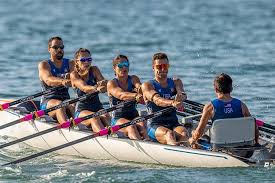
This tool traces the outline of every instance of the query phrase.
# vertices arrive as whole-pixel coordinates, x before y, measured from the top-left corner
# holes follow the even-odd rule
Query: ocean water
[[[216,74],[223,72],[230,74],[234,81],[234,87],[233,96],[240,98],[245,102],[254,116],[267,122],[275,124],[275,26],[275,4],[273,0],[258,1],[254,0],[214,0],[210,1],[198,0],[194,1],[190,0],[181,1],[175,0],[166,1],[148,0],[130,1],[132,0],[96,1],[51,0],[21,1],[11,0],[7,1],[1,0],[0,7],[0,98],[18,98],[38,92],[40,88],[37,67],[38,61],[49,58],[47,43],[49,37],[58,35],[63,38],[65,46],[65,54],[66,58],[72,58],[75,51],[80,47],[86,47],[92,51],[94,60],[93,64],[97,65],[107,79],[112,79],[114,75],[112,69],[111,60],[117,54],[126,54],[130,60],[130,73],[140,76],[142,82],[152,78],[151,59],[153,54],[160,51],[167,53],[171,64],[170,75],[181,78],[189,99],[203,103],[207,102],[214,97],[213,86],[213,79]],[[7,182],[143,182],[270,182],[275,180],[275,170],[271,168],[228,168],[224,169],[182,168],[108,161],[97,161],[71,157],[60,156],[53,154],[12,167],[0,167],[0,182]],[[29,153],[38,152],[22,143],[11,148],[0,150],[0,164],[7,162]],[[102,100],[107,100],[106,96],[102,95]],[[1,138],[0,142],[4,143],[5,139]]]

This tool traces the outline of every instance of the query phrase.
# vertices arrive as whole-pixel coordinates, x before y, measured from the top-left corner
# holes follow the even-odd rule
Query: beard
[[[59,60],[63,59],[64,54],[62,53],[57,53],[56,56],[57,59]]]

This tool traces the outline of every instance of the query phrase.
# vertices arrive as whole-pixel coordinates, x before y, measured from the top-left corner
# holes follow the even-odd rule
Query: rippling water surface
[[[230,74],[234,80],[234,96],[241,98],[248,106],[253,115],[270,123],[275,123],[275,31],[275,4],[273,0],[258,1],[248,0],[216,0],[208,1],[200,0],[194,1],[190,0],[180,1],[175,0],[165,1],[149,0],[132,1],[128,0],[114,1],[91,1],[85,0],[81,1],[63,0],[58,1],[26,0],[22,1],[10,0],[0,2],[0,79],[0,98],[19,98],[39,91],[37,64],[40,60],[48,58],[47,43],[50,36],[59,35],[64,39],[66,58],[72,58],[74,51],[81,47],[87,47],[93,52],[94,64],[100,68],[107,79],[113,78],[111,63],[112,57],[119,53],[128,55],[131,63],[131,72],[140,76],[143,82],[152,78],[150,61],[153,54],[160,51],[167,52],[172,66],[170,72],[171,76],[176,75],[183,80],[189,99],[205,103],[214,97],[212,85],[213,77],[218,73],[225,72]],[[0,168],[0,181],[29,181],[38,182],[42,181],[77,182],[89,181],[112,182],[166,182],[170,181],[215,182],[268,182],[275,179],[274,169],[251,168],[241,169],[200,169],[178,168],[105,161],[104,162],[51,155],[17,166]],[[23,145],[0,151],[0,160],[1,164],[19,156],[35,152],[30,148]],[[6,140],[2,138],[2,143]]]

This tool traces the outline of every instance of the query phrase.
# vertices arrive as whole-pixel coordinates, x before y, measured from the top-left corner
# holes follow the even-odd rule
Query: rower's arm
[[[76,71],[72,71],[74,72],[71,72],[70,76],[72,84],[73,87],[76,88],[77,88],[86,93],[93,93],[97,91],[97,90],[96,86],[93,86],[87,85],[87,83],[83,81],[83,80]]]
[[[147,82],[146,82],[142,84],[142,90],[145,101],[150,101],[154,103],[158,106],[164,107],[173,106],[173,104],[174,100],[166,99],[161,97],[155,90],[151,83]]]
[[[141,83],[139,78],[135,75],[132,75],[132,82],[134,86],[135,89],[134,90],[138,93],[142,95]]]
[[[195,142],[203,135],[203,134],[206,126],[209,120],[212,118],[214,109],[212,104],[210,103],[209,103],[205,105],[203,109],[202,116],[199,123],[198,127],[192,132],[192,137],[191,137],[194,143]]]
[[[242,108],[242,112],[244,117],[250,117],[251,115],[249,110],[247,106],[242,101],[242,106],[241,106]],[[259,130],[255,122],[255,139],[256,143],[260,143],[258,141],[260,133],[259,134]]]
[[[250,117],[251,115],[247,106],[242,102],[241,104],[243,116],[246,117]]]
[[[50,67],[48,63],[45,61],[41,61],[43,62],[40,62],[38,66],[39,76],[40,80],[45,82],[48,86],[53,86],[66,85],[69,81],[69,79],[64,79],[57,77],[53,76],[50,71]]]
[[[177,97],[177,101],[181,101],[181,102],[187,99],[187,96],[184,90],[183,84],[181,80],[179,79],[173,79],[174,81],[175,86],[177,94],[176,99]]]
[[[107,87],[107,82],[109,81],[105,79],[101,72],[98,68],[97,66],[92,66],[92,72],[93,72],[97,82],[97,85],[103,87]]]
[[[119,99],[122,100],[126,101],[131,100],[136,100],[137,93],[127,92],[120,88],[114,80],[109,80],[107,84],[107,88],[108,94],[114,96],[114,97]]]

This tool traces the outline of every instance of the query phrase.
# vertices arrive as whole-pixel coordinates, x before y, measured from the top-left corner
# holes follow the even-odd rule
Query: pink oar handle
[[[257,126],[264,126],[264,122],[260,120],[256,119],[256,122]]]
[[[71,122],[72,121],[68,120],[67,121],[63,123],[58,127],[63,128],[69,128],[71,126]],[[74,123],[73,121],[74,125],[76,125],[82,122],[82,119],[80,118],[77,118],[73,119]]]
[[[10,107],[9,103],[5,103],[0,105],[0,110],[4,110],[9,108]]]
[[[109,128],[105,128],[99,131],[99,136],[101,136],[108,135],[111,130],[112,133],[118,131],[120,129],[119,125],[114,125],[116,126],[112,126]]]

